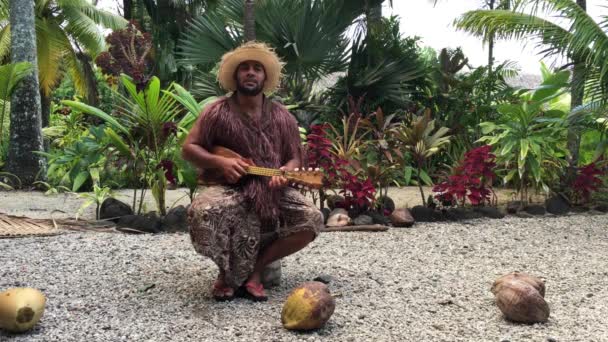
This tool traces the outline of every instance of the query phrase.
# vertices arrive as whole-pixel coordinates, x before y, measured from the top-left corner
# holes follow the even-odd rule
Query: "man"
[[[259,301],[268,299],[261,281],[262,270],[270,263],[293,253],[303,248],[314,239],[323,223],[322,214],[313,204],[293,188],[287,187],[288,181],[283,176],[265,177],[247,175],[246,169],[250,165],[244,159],[228,158],[209,153],[214,147],[219,146],[227,148],[250,160],[257,166],[290,170],[301,167],[301,147],[297,123],[293,117],[283,106],[267,99],[263,92],[272,92],[279,86],[282,64],[274,52],[262,43],[249,42],[223,56],[218,73],[218,80],[223,88],[234,93],[230,96],[222,98],[211,105],[202,113],[187,137],[182,149],[184,158],[203,171],[202,178],[211,171],[221,175],[224,181],[222,185],[206,187],[193,202],[189,210],[189,229],[192,242],[197,252],[212,259],[219,266],[219,275],[211,290],[216,300],[229,300],[235,297],[235,290],[241,288],[246,297]]]

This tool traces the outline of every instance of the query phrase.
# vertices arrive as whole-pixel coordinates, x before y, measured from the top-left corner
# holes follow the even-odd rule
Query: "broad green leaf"
[[[533,158],[529,158],[529,160],[528,162],[530,166],[530,169],[534,178],[536,182],[540,182],[541,180],[541,172],[539,163],[537,159]]]
[[[117,130],[127,134],[129,133],[128,129],[119,123],[115,118],[99,109],[89,105],[76,101],[64,100],[60,102],[75,109],[84,113],[96,116],[100,118],[109,124],[113,128]]]
[[[87,171],[80,171],[76,176],[73,181],[72,191],[75,192],[84,184],[89,177],[89,172]]]
[[[503,179],[505,185],[512,180],[515,175],[517,172],[517,170],[512,170],[508,172],[508,173]]]
[[[145,90],[145,97],[146,107],[149,112],[153,112],[157,108],[159,100],[160,90],[160,80],[156,77],[152,77]]]
[[[525,160],[527,156],[529,148],[529,141],[526,139],[521,139],[520,142],[520,160]]]
[[[428,186],[432,186],[433,184],[432,180],[428,174],[423,170],[420,170],[420,178],[424,184]]]
[[[410,166],[406,166],[404,170],[405,185],[406,184],[410,184],[413,170],[414,169]]]
[[[129,147],[124,141],[111,127],[107,127],[104,131],[105,133],[109,138],[116,149],[122,154],[127,157],[131,157],[134,155]]]

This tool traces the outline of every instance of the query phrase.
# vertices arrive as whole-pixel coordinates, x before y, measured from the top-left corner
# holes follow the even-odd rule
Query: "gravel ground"
[[[417,224],[412,228],[391,230],[384,233],[323,233],[306,249],[283,261],[283,284],[269,292],[269,303],[253,303],[241,298],[229,303],[217,303],[211,299],[209,289],[218,269],[196,254],[186,234],[128,235],[113,233],[70,233],[53,237],[9,239],[0,240],[0,289],[16,286],[28,286],[40,288],[48,296],[47,309],[36,329],[24,335],[10,335],[0,332],[0,341],[340,341],[608,341],[608,215],[573,215],[538,219],[507,218],[502,220],[479,220],[463,223]],[[498,276],[516,270],[545,278],[551,315],[547,324],[523,325],[506,322],[493,302],[490,286]],[[292,288],[322,274],[331,275],[330,289],[336,297],[336,311],[325,328],[311,333],[294,333],[283,329],[280,320],[281,305]]]

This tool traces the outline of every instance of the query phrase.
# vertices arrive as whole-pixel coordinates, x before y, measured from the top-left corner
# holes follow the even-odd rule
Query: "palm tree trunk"
[[[34,0],[10,0],[11,50],[11,62],[29,62],[33,67],[32,73],[23,79],[16,88],[11,97],[11,114],[10,141],[7,162],[7,171],[19,177],[23,185],[32,185],[37,177],[44,179],[45,175],[45,162],[43,158],[34,152],[43,150],[41,110],[41,103],[39,89],[35,24]]]
[[[133,0],[123,0],[123,16],[126,20],[130,20],[132,19],[133,5]]]
[[[566,189],[576,176],[576,171],[578,164],[580,144],[581,139],[580,132],[577,127],[573,126],[568,127],[567,140],[567,145],[570,155],[568,159],[568,168],[566,176],[563,180],[562,189]],[[583,61],[575,59],[572,77],[571,106],[571,110],[578,106],[582,105],[584,96],[584,87],[586,70]],[[576,2],[582,9],[586,11],[586,0],[576,0]]]
[[[245,0],[244,15],[244,29],[245,37],[246,41],[252,41],[256,39],[255,24],[255,12],[254,14],[255,0]]]
[[[493,34],[491,34],[488,39],[488,73],[491,74],[494,60],[493,52],[494,50],[494,43],[495,39]],[[495,0],[489,0],[488,5],[489,9],[492,10],[495,8]]]

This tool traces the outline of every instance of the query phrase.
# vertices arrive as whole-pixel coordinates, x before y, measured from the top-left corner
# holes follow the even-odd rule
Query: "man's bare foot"
[[[244,294],[245,297],[254,301],[264,301],[268,300],[268,298],[261,282],[261,273],[254,271],[246,282],[243,286]]]
[[[221,275],[215,282],[212,288],[212,294],[214,298],[218,301],[225,301],[234,299],[235,292],[232,287],[226,285]]]

